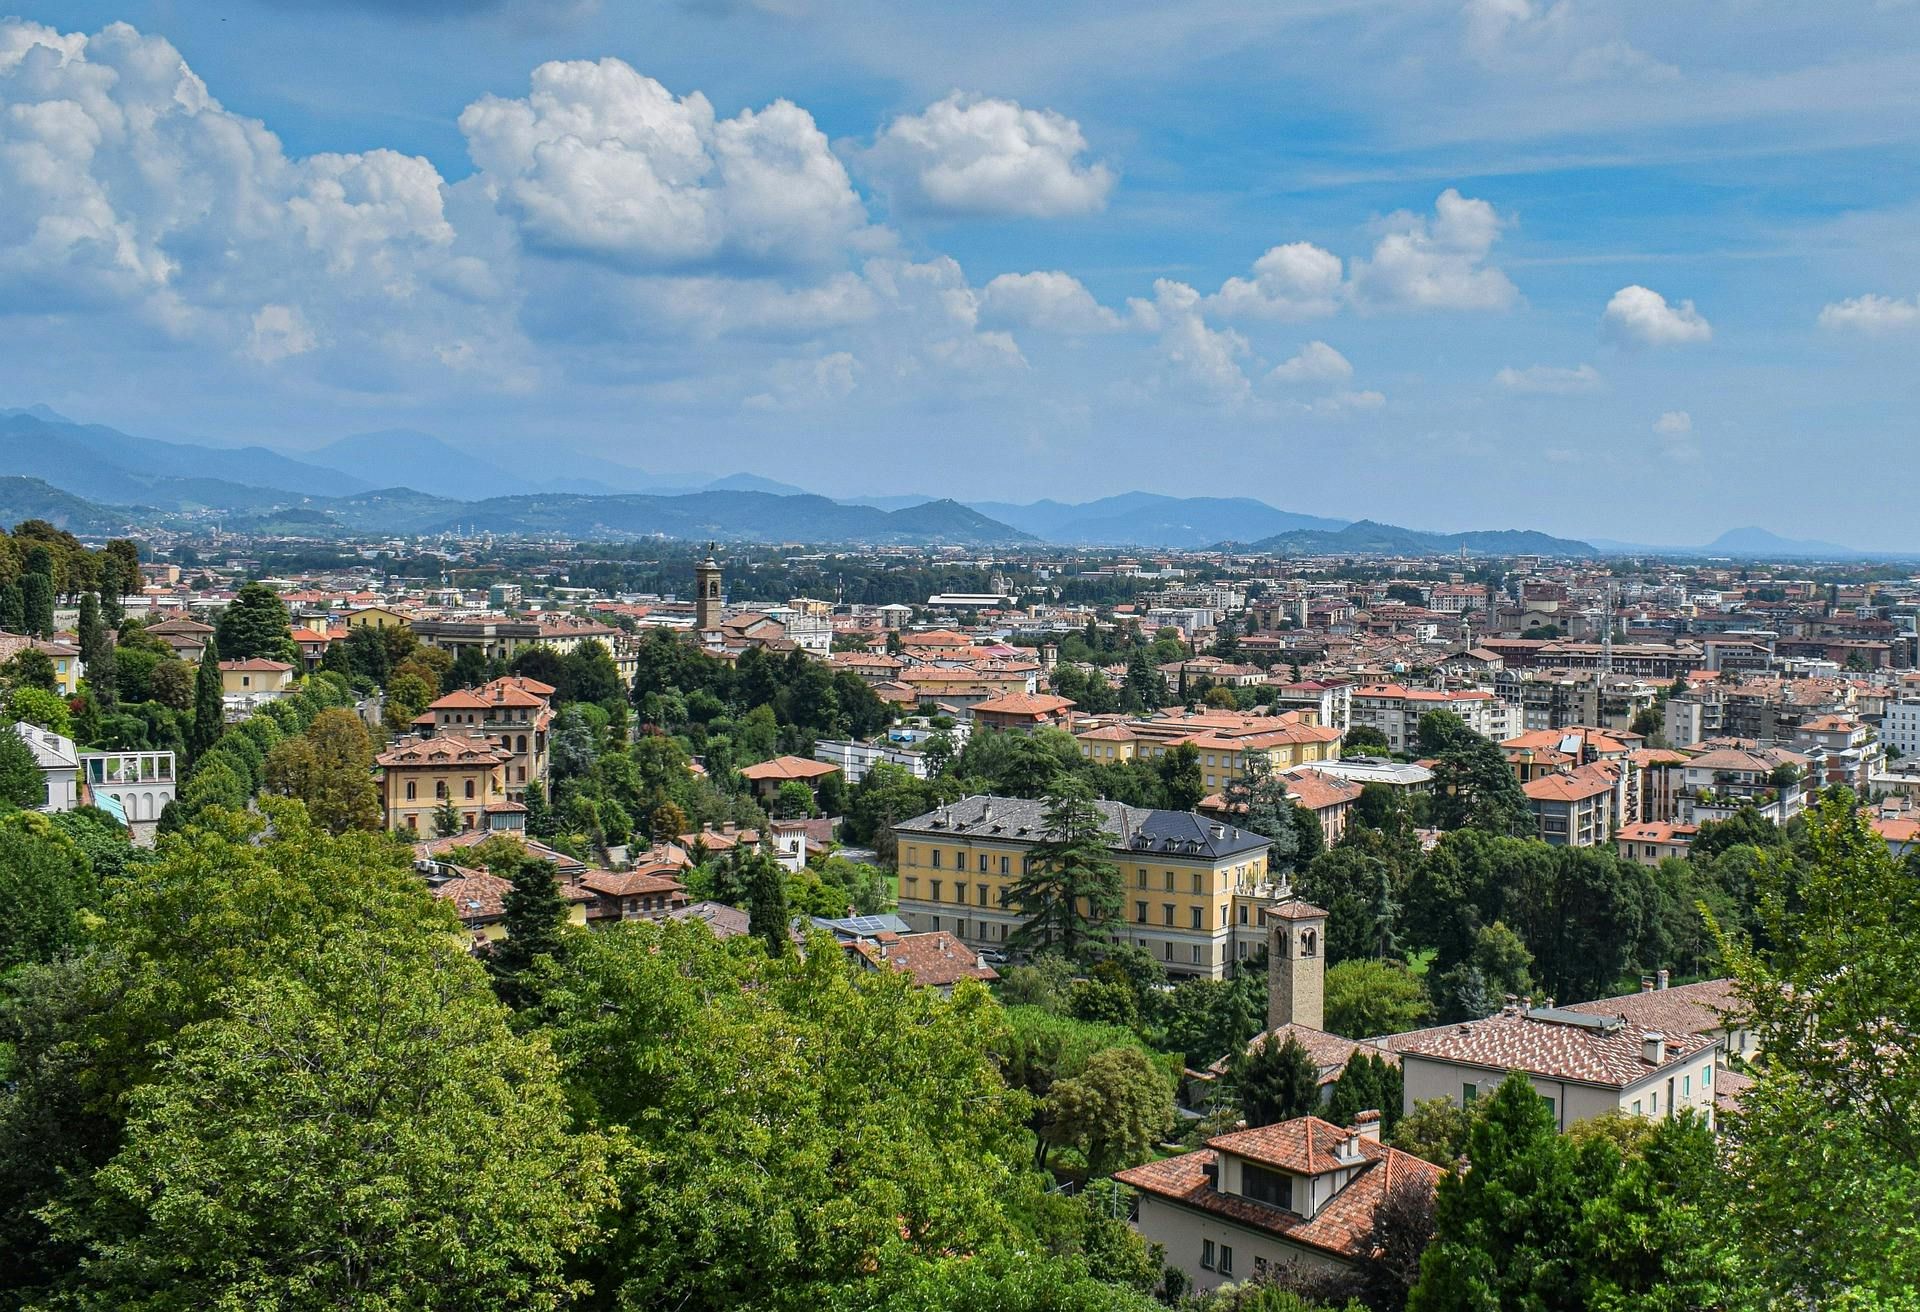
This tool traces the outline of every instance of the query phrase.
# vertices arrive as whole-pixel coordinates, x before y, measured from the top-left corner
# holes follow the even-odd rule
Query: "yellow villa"
[[[504,771],[513,754],[494,744],[482,731],[444,734],[423,739],[406,737],[375,759],[383,774],[382,788],[387,830],[421,835],[434,833],[434,814],[442,804],[450,800],[461,815],[462,829],[480,829],[490,807],[509,805]]]

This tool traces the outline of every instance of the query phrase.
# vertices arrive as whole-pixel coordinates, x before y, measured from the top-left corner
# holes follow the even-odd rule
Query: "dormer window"
[[[1247,1198],[1291,1211],[1293,1210],[1293,1175],[1262,1168],[1248,1161],[1241,1164],[1241,1193]]]

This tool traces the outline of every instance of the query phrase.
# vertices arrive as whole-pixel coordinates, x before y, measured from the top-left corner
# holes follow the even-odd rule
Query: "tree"
[[[33,724],[65,736],[72,732],[72,715],[67,701],[53,692],[29,685],[23,685],[14,688],[7,698],[6,711],[11,720]]]
[[[1453,1168],[1465,1153],[1472,1120],[1470,1113],[1445,1097],[1417,1101],[1413,1109],[1399,1118],[1391,1137],[1392,1146],[1440,1166]]]
[[[1277,876],[1291,869],[1301,852],[1297,811],[1288,795],[1287,781],[1273,772],[1270,758],[1264,751],[1250,750],[1243,755],[1241,770],[1224,788],[1224,799],[1229,813],[1238,816],[1244,828],[1269,839],[1268,868],[1270,874]]]
[[[461,833],[465,828],[465,820],[459,808],[451,797],[442,799],[431,814],[433,828],[436,837],[450,837]]]
[[[1043,816],[1045,836],[1032,846],[1024,871],[1009,890],[1010,901],[1024,919],[1008,940],[1019,950],[1036,952],[1057,948],[1071,956],[1090,940],[1105,937],[1121,915],[1123,896],[1119,867],[1110,859],[1104,815],[1083,783],[1067,779],[1047,796]]]
[[[34,647],[26,647],[17,652],[6,664],[4,671],[8,682],[15,688],[27,687],[40,689],[51,693],[56,690],[56,677],[52,659],[46,652]]]
[[[387,686],[387,695],[382,718],[389,731],[399,733],[411,731],[415,720],[423,713],[432,700],[432,690],[419,675],[394,673]]]
[[[1136,1046],[1111,1047],[1093,1055],[1079,1075],[1056,1081],[1046,1097],[1045,1114],[1053,1141],[1077,1146],[1084,1154],[1090,1175],[1105,1175],[1145,1159],[1154,1145],[1170,1131],[1173,1123],[1172,1089],[1148,1056]]]
[[[1759,1040],[1755,1079],[1726,1121],[1726,1175],[1741,1186],[1728,1192],[1738,1256],[1756,1297],[1781,1306],[1898,1307],[1920,1284],[1920,1242],[1912,1223],[1920,1189],[1920,1049],[1909,1040],[1912,1018],[1920,1014],[1920,886],[1890,855],[1845,790],[1834,789],[1807,813],[1805,863],[1775,853],[1758,863],[1756,922],[1770,948],[1763,953],[1745,936],[1715,926],[1746,1024]]]
[[[1453,712],[1438,710],[1425,713],[1419,721],[1419,746],[1424,755],[1434,758],[1432,789],[1436,823],[1445,830],[1469,826],[1503,836],[1522,836],[1535,830],[1529,804],[1513,770],[1496,744],[1468,728]]]
[[[542,959],[562,961],[568,940],[568,905],[560,892],[554,865],[542,858],[524,854],[512,867],[508,876],[512,886],[503,899],[503,938],[495,943],[487,957],[487,966],[498,995],[511,1006],[523,1009],[539,996],[533,973]]]
[[[1448,1312],[1509,1307],[1571,1312],[1583,1308],[1580,1231],[1584,1202],[1590,1188],[1573,1149],[1558,1133],[1546,1103],[1518,1073],[1509,1076],[1474,1115],[1467,1141],[1468,1170],[1444,1175],[1436,1191],[1434,1240],[1422,1260],[1421,1275],[1408,1303],[1408,1312]]]
[[[1327,1119],[1338,1125],[1351,1125],[1361,1112],[1372,1111],[1380,1115],[1382,1134],[1391,1134],[1400,1119],[1404,1092],[1400,1068],[1379,1056],[1364,1052],[1358,1052],[1350,1056],[1333,1090],[1326,1114]]]
[[[785,872],[771,856],[763,852],[756,852],[743,859],[743,879],[748,895],[749,929],[765,946],[771,956],[784,956],[792,949],[789,936],[791,915],[787,898]]]
[[[210,636],[200,659],[194,687],[193,717],[187,736],[187,757],[189,765],[196,763],[216,742],[224,730],[224,709],[223,686],[219,667],[220,649],[216,640]]]
[[[1191,742],[1182,742],[1166,753],[1157,763],[1169,809],[1181,811],[1192,811],[1206,796],[1198,749]]]
[[[289,662],[298,660],[298,651],[291,639],[289,612],[279,595],[262,582],[250,582],[243,585],[216,619],[214,639],[226,659],[235,660],[261,658]]]
[[[1533,958],[1522,940],[1502,922],[1497,921],[1476,931],[1469,958],[1445,971],[1429,975],[1429,982],[1438,1019],[1444,1022],[1481,1019],[1498,1011],[1508,997],[1531,996],[1533,985],[1531,973]]]
[[[54,617],[55,590],[51,557],[45,547],[35,546],[28,554],[25,570],[21,576],[23,630],[30,635],[50,639],[54,631]]]
[[[1341,962],[1325,971],[1325,1006],[1328,1031],[1354,1039],[1405,1032],[1426,1016],[1429,1004],[1423,986],[1401,962],[1372,959],[1358,959]]]
[[[1236,1092],[1248,1128],[1255,1128],[1318,1112],[1320,1106],[1319,1071],[1311,1056],[1295,1037],[1289,1034],[1282,1042],[1269,1035],[1240,1052],[1231,1068],[1231,1083]]]
[[[573,1130],[553,1060],[543,1042],[514,1037],[478,968],[450,935],[423,930],[403,938],[348,933],[285,973],[245,978],[231,986],[218,1013],[183,1030],[154,1078],[133,1090],[123,1146],[94,1179],[99,1201],[61,1216],[59,1233],[95,1254],[76,1278],[86,1306],[419,1307],[552,1307],[569,1290],[568,1256],[593,1238],[596,1214],[612,1200],[604,1138]]]
[[[381,799],[373,777],[374,756],[372,742],[358,716],[349,710],[334,708],[319,713],[302,736],[282,741],[268,752],[264,773],[266,790],[303,801],[314,822],[335,835],[350,829],[379,830],[382,820]]]
[[[170,657],[158,659],[152,666],[148,684],[148,698],[174,710],[183,712],[192,710],[195,705],[197,690],[195,669],[185,661]]]
[[[47,962],[80,942],[82,915],[96,904],[100,887],[86,854],[44,815],[13,813],[0,822],[0,977],[23,963]]]
[[[103,632],[97,595],[88,591],[81,597],[76,628],[77,645],[81,660],[90,672],[98,660],[103,646]]]
[[[39,769],[37,757],[12,724],[0,725],[0,810],[16,808],[29,809],[45,804],[48,799],[46,778]]]
[[[805,819],[812,814],[814,807],[813,795],[806,783],[796,779],[789,779],[782,782],[777,791],[771,809],[772,817],[779,819]]]

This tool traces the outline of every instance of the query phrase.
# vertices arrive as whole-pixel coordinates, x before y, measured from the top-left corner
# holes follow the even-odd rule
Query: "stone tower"
[[[1325,924],[1328,912],[1298,899],[1290,899],[1266,910],[1269,956],[1269,1006],[1267,1024],[1270,1030],[1290,1023],[1318,1031],[1324,1028],[1323,994]]]
[[[719,628],[723,615],[722,570],[715,556],[713,544],[709,544],[707,558],[696,566],[696,629],[704,631]]]

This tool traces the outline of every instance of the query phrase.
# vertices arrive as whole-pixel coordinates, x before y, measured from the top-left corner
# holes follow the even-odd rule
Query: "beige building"
[[[1255,1280],[1288,1266],[1321,1271],[1353,1269],[1373,1260],[1370,1231],[1381,1203],[1405,1188],[1431,1193],[1443,1171],[1438,1167],[1379,1142],[1379,1113],[1370,1111],[1346,1129],[1312,1116],[1213,1137],[1203,1149],[1117,1172],[1116,1179],[1140,1192],[1136,1227],[1145,1239],[1165,1247],[1168,1263],[1184,1271],[1201,1294],[1225,1284]]]
[[[503,776],[506,793],[511,800],[523,800],[530,787],[543,787],[548,775],[549,734],[554,713],[550,703],[555,690],[551,685],[522,676],[505,676],[471,690],[457,690],[434,701],[415,724],[426,735],[482,732],[508,755]]]
[[[1394,1036],[1391,1046],[1400,1058],[1406,1112],[1418,1102],[1442,1097],[1459,1106],[1493,1093],[1510,1072],[1520,1072],[1552,1108],[1558,1129],[1614,1112],[1655,1119],[1690,1110],[1712,1120],[1715,1042],[1700,1035],[1631,1025],[1625,1016],[1555,1008],[1530,1008],[1517,1004],[1482,1020]]]
[[[1219,978],[1266,941],[1262,913],[1281,893],[1267,878],[1267,838],[1194,813],[1142,809],[1100,800],[1111,858],[1120,870],[1124,901],[1116,938],[1149,951],[1173,975]],[[1043,801],[974,795],[895,825],[899,879],[899,913],[916,931],[949,930],[978,950],[1001,947],[1024,920],[1010,893],[1025,872],[1032,848],[1046,837]]]
[[[478,729],[462,733],[444,733],[424,739],[408,736],[375,759],[381,769],[386,828],[390,831],[433,835],[435,813],[442,804],[451,801],[461,816],[463,830],[482,829],[488,808],[509,805],[503,769],[512,757]]]

